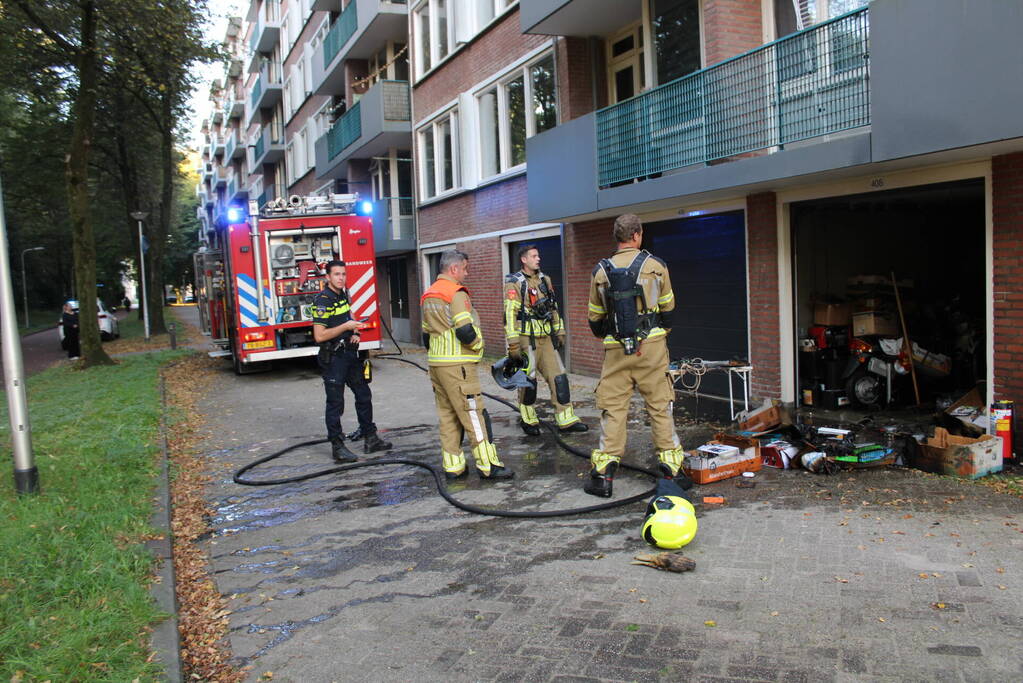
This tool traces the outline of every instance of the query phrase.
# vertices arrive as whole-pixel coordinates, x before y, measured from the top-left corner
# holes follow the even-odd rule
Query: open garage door
[[[961,395],[985,378],[985,232],[983,179],[979,179],[795,203],[790,211],[795,257],[795,300],[799,348],[796,352],[801,403],[828,408],[915,404],[907,353],[901,359],[878,355],[877,351],[897,351],[902,330],[892,278],[894,272],[910,338],[915,344],[914,362],[923,402]],[[887,394],[891,376],[892,398]]]

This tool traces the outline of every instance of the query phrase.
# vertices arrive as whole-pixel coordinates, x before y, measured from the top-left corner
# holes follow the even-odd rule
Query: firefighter
[[[346,283],[346,264],[342,261],[333,260],[326,265],[327,285],[314,299],[312,307],[314,341],[321,345],[318,360],[322,374],[326,396],[325,419],[333,460],[340,462],[354,462],[359,458],[345,445],[341,422],[344,406],[344,386],[348,386],[353,391],[359,426],[364,438],[365,453],[391,449],[392,444],[379,438],[373,420],[372,393],[363,373],[363,362],[358,353],[359,333],[364,324],[352,318]]]
[[[588,320],[593,334],[602,339],[605,353],[600,380],[596,392],[597,407],[601,410],[601,436],[598,448],[592,451],[590,478],[583,488],[588,494],[605,497],[612,496],[613,478],[625,449],[628,412],[634,386],[639,390],[645,402],[661,472],[685,489],[693,485],[681,469],[684,454],[675,430],[672,410],[674,394],[673,384],[667,372],[669,363],[666,339],[671,328],[675,302],[666,263],[642,249],[643,225],[637,215],[625,214],[615,220],[613,234],[619,248],[611,258],[600,261],[592,272],[588,309]]]
[[[551,279],[539,270],[541,260],[538,248],[533,244],[525,244],[516,252],[521,269],[505,277],[504,308],[506,334],[509,360],[520,362],[523,351],[528,357],[528,376],[532,383],[532,388],[519,389],[519,425],[527,435],[538,435],[540,431],[539,420],[535,409],[537,372],[542,375],[549,387],[557,426],[561,432],[585,432],[588,428],[575,414],[571,403],[568,378],[559,351],[564,346],[566,333],[562,319],[558,311]]]
[[[463,433],[469,435],[476,468],[480,477],[487,480],[510,479],[515,474],[499,460],[492,438],[489,416],[484,407],[477,367],[483,353],[484,344],[478,316],[471,303],[468,290],[462,283],[468,274],[468,256],[452,249],[443,253],[440,258],[440,276],[421,297],[424,344],[428,347],[428,364],[439,420],[443,468],[448,479],[457,479],[466,475],[466,463],[461,444]]]

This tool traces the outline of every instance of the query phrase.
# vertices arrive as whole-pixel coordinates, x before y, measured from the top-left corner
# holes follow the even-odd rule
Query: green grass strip
[[[154,679],[160,673],[157,665],[145,662],[149,655],[146,628],[162,617],[146,590],[153,557],[137,540],[149,532],[158,455],[161,405],[159,366],[188,352],[164,352],[122,358],[118,365],[81,371],[65,365],[49,369],[27,380],[35,461],[40,473],[41,495],[18,498],[14,492],[10,437],[5,439],[7,471],[0,473],[0,680],[6,681],[22,670],[25,680],[125,681]],[[6,396],[2,394],[2,433],[9,433]]]

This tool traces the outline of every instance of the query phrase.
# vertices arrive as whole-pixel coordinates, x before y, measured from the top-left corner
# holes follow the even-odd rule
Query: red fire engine
[[[315,355],[319,351],[312,334],[312,301],[326,284],[325,264],[332,259],[345,260],[347,267],[347,285],[353,317],[368,322],[359,349],[380,348],[381,331],[377,298],[372,219],[356,214],[357,195],[326,195],[274,200],[259,211],[251,200],[247,219],[240,206],[229,209],[227,228],[218,229],[213,245],[195,254],[196,298],[203,329],[222,350],[211,352],[211,356],[230,356],[239,375],[266,368],[271,360]]]

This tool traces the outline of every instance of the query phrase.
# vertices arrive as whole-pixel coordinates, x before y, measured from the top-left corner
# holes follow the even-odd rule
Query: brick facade
[[[551,36],[521,34],[518,7],[507,13],[495,24],[479,35],[435,70],[413,86],[413,123],[418,121],[457,97],[459,93],[469,91],[471,87],[488,76],[501,72],[507,65],[536,48],[551,42]],[[410,39],[410,48],[415,50],[413,35]]]
[[[762,13],[760,0],[705,0],[703,7],[703,23],[706,66],[710,66],[762,45],[763,41]]]
[[[776,195],[768,192],[748,196],[746,202],[748,278],[748,303],[749,315],[750,359],[753,366],[751,395],[756,398],[781,398],[779,319],[778,261]]]
[[[1020,428],[1023,423],[1019,416],[1023,408],[1023,152],[992,158],[993,250],[993,315],[994,374],[993,400],[1014,400],[1017,405],[1015,413],[1016,439],[1020,438]],[[1018,454],[1021,450],[1018,445],[1014,447]]]
[[[568,340],[572,372],[599,374],[604,354],[601,342],[591,334],[587,320],[587,307],[591,274],[598,261],[614,253],[615,243],[612,237],[613,218],[598,220],[565,225],[563,244],[565,288],[565,309],[564,314],[569,335]]]

